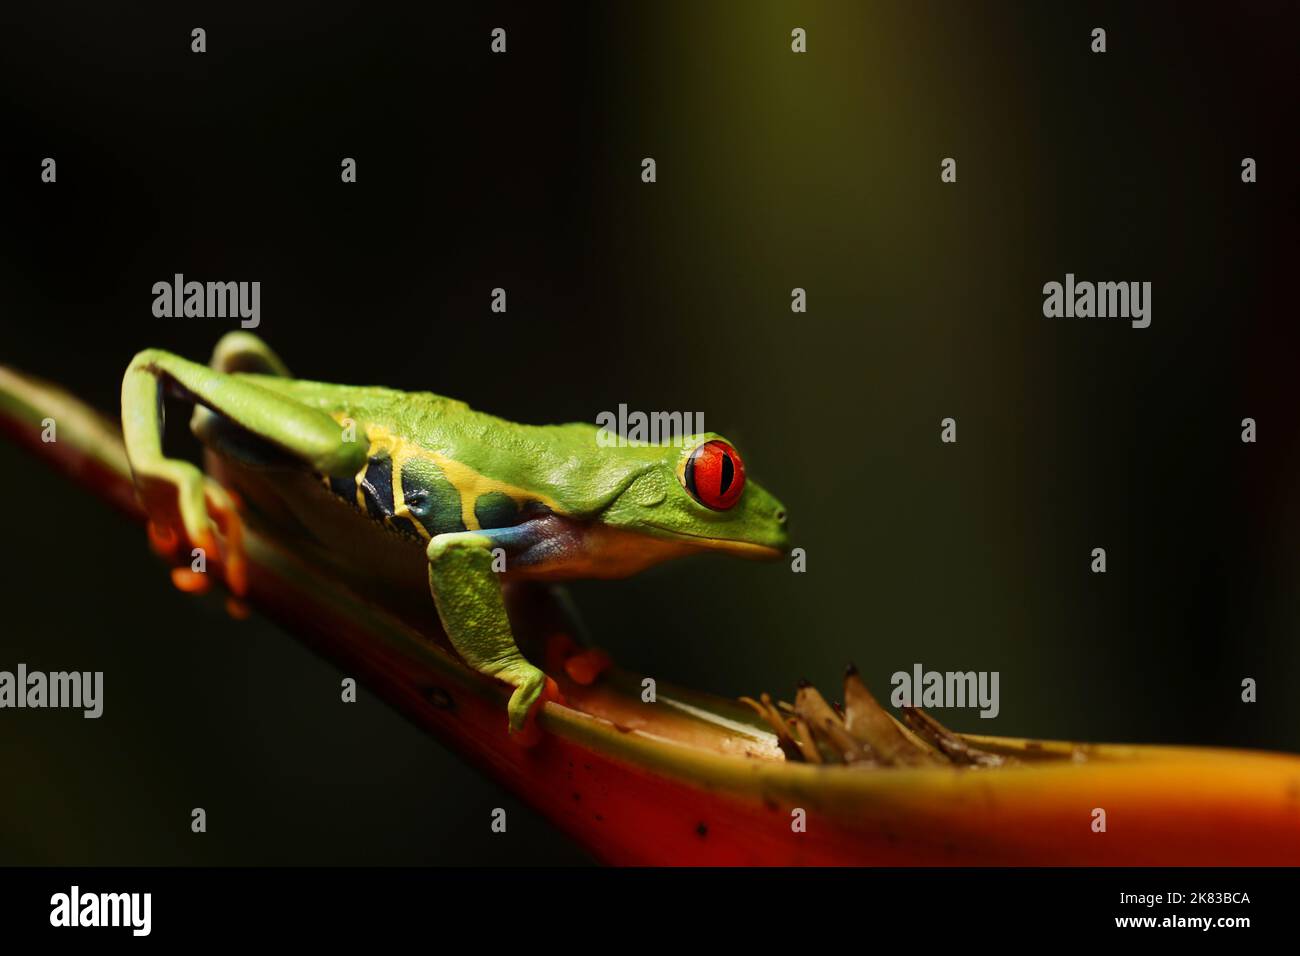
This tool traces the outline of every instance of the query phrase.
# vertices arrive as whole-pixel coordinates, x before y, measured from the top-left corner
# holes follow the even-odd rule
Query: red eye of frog
[[[728,510],[735,504],[742,493],[745,481],[744,465],[738,453],[725,441],[711,440],[697,447],[690,455],[683,472],[683,483],[690,494],[703,505],[714,510]]]

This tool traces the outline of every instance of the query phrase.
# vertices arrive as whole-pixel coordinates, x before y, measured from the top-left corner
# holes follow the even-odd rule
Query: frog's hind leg
[[[569,646],[563,653],[562,666],[568,677],[576,683],[585,686],[593,684],[613,663],[607,652],[597,647],[592,646],[589,633],[582,621],[579,612],[568,591],[561,586],[551,586],[551,595],[568,627],[558,635],[562,641],[565,636],[572,636]]]
[[[249,332],[240,330],[227,333],[218,341],[209,363],[210,368],[220,372],[231,373],[241,372],[290,377],[288,368],[275,352],[259,337]]]
[[[209,490],[207,501],[209,514],[225,536],[227,577],[235,596],[227,600],[227,611],[240,620],[248,615],[248,609],[239,599],[246,590],[245,560],[242,547],[243,525],[241,500],[232,491],[209,479],[207,483]],[[244,372],[290,378],[289,368],[261,338],[246,331],[239,330],[226,333],[218,342],[209,361],[209,367],[216,371],[229,374]],[[191,420],[191,431],[206,445],[240,460],[247,458],[246,442],[240,440],[249,434],[200,403],[196,403]],[[190,582],[176,581],[182,587],[202,579],[203,575],[190,575]],[[158,550],[166,556],[166,549]]]
[[[521,581],[512,583],[507,590],[507,603],[512,617],[530,622],[540,645],[540,658],[548,674],[564,674],[577,685],[585,686],[593,684],[613,663],[605,651],[591,646],[590,635],[567,589],[559,585],[543,582]]]
[[[122,387],[123,439],[139,497],[154,527],[150,537],[157,545],[182,532],[191,545],[216,555],[216,530],[225,534],[228,551],[225,561],[228,583],[237,595],[247,587],[242,553],[229,551],[239,545],[238,511],[229,493],[189,462],[167,458],[161,450],[164,422],[163,395],[168,392],[209,409],[320,472],[331,475],[355,474],[365,460],[366,450],[360,443],[344,441],[342,428],[327,415],[226,372],[201,366],[164,351],[147,350],[135,356],[125,374]]]
[[[190,425],[192,433],[207,447],[225,456],[254,466],[292,463],[293,456],[285,454],[270,443],[201,403],[196,403]],[[248,373],[288,378],[292,375],[283,361],[263,340],[249,332],[240,330],[226,333],[218,342],[209,361],[209,369],[227,374]]]

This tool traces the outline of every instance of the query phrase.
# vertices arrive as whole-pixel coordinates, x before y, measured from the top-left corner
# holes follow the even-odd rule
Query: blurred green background
[[[705,557],[618,582],[580,582],[572,590],[596,639],[629,669],[723,694],[787,694],[805,676],[833,696],[850,659],[882,698],[896,669],[999,670],[1002,713],[942,712],[956,729],[1000,734],[1299,750],[1300,434],[1295,383],[1295,5],[1263,2],[1202,12],[1183,4],[705,3],[432,7],[426,21],[356,3],[114,10],[58,3],[0,13],[0,102],[5,219],[0,234],[0,360],[57,381],[114,410],[122,371],[136,350],[155,345],[203,360],[230,322],[152,317],[152,283],[172,277],[262,281],[262,334],[302,377],[438,391],[514,420],[591,421],[606,408],[694,410],[738,445],[752,475],[785,501],[809,571]],[[6,445],[1,668],[105,670],[105,717],[93,722],[67,712],[0,711],[0,863],[569,863],[586,859],[555,831],[367,694],[352,708],[338,704],[339,673],[264,620],[229,621],[218,598],[177,594],[137,530]],[[1153,324],[1043,318],[1041,287],[1070,271],[1081,279],[1152,281]],[[208,809],[209,834],[189,834],[189,807]],[[358,159],[358,184],[339,184],[341,157]],[[489,813],[508,808],[508,837],[489,833]],[[37,181],[42,157],[57,157],[58,184]],[[494,26],[508,29],[508,54],[487,52]],[[191,27],[208,29],[208,53],[189,53]],[[959,443],[940,444],[939,421],[957,418]],[[1259,161],[1259,183],[1240,183],[1241,157]],[[1239,442],[1242,417],[1258,419],[1259,443]],[[1107,548],[1108,574],[1089,573],[1090,550]],[[1092,27],[1108,29],[1108,53],[1089,53]],[[790,313],[791,288],[808,290],[808,314]],[[1259,681],[1259,702],[1240,703],[1241,678]],[[508,313],[488,311],[494,286],[508,289]],[[940,184],[939,162],[957,159],[958,183]],[[808,53],[790,53],[791,28],[807,30]],[[640,182],[644,156],[657,159],[658,182]]]

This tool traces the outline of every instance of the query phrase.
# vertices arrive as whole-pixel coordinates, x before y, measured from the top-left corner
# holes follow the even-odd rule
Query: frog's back
[[[407,392],[381,387],[362,387],[265,376],[247,376],[257,384],[327,413],[367,445],[367,462],[355,476],[315,475],[318,485],[338,501],[397,535],[421,544],[442,533],[511,527],[540,514],[553,513],[581,519],[597,513],[639,468],[635,463],[611,468],[605,455],[597,468],[595,427],[581,424],[541,426],[517,424],[472,409],[463,402],[427,392]]]
[[[481,416],[462,401],[426,392],[409,392],[378,386],[355,386],[263,375],[240,375],[260,386],[327,413],[337,419],[346,417],[363,424],[381,424],[390,429],[410,435],[420,433],[436,440],[439,432],[446,429],[454,430],[456,423],[467,416]]]

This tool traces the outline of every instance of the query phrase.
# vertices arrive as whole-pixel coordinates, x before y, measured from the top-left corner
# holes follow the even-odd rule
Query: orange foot
[[[598,649],[592,648],[583,650],[568,657],[564,664],[565,671],[572,680],[581,685],[587,686],[593,683],[606,670],[611,666],[611,660],[608,654]]]
[[[210,480],[205,484],[205,502],[212,525],[189,543],[209,556],[220,556],[227,586],[233,597],[232,616],[241,618],[242,602],[248,591],[247,560],[243,545],[243,526],[237,496]],[[183,561],[182,545],[189,537],[180,525],[150,520],[147,527],[149,543],[153,551],[168,561]],[[177,588],[187,593],[202,594],[210,588],[210,581],[205,573],[183,565],[172,570],[172,580]],[[220,542],[213,528],[221,535]]]
[[[567,633],[557,632],[548,637],[545,649],[545,669],[549,672],[563,671],[575,683],[586,686],[591,684],[613,664],[608,654],[598,649],[587,649],[580,647]]]
[[[239,510],[239,501],[235,495],[214,482],[209,482],[206,489],[206,500],[210,516],[223,537],[222,559],[228,588],[236,598],[245,598],[248,590],[248,575],[246,554],[243,547],[243,525]]]
[[[174,560],[178,554],[181,537],[175,528],[166,526],[150,520],[147,526],[147,530],[150,546],[154,553],[167,560]]]
[[[171,580],[177,589],[185,593],[194,594],[204,594],[210,589],[210,580],[206,573],[193,570],[189,567],[179,567],[171,569]]]

